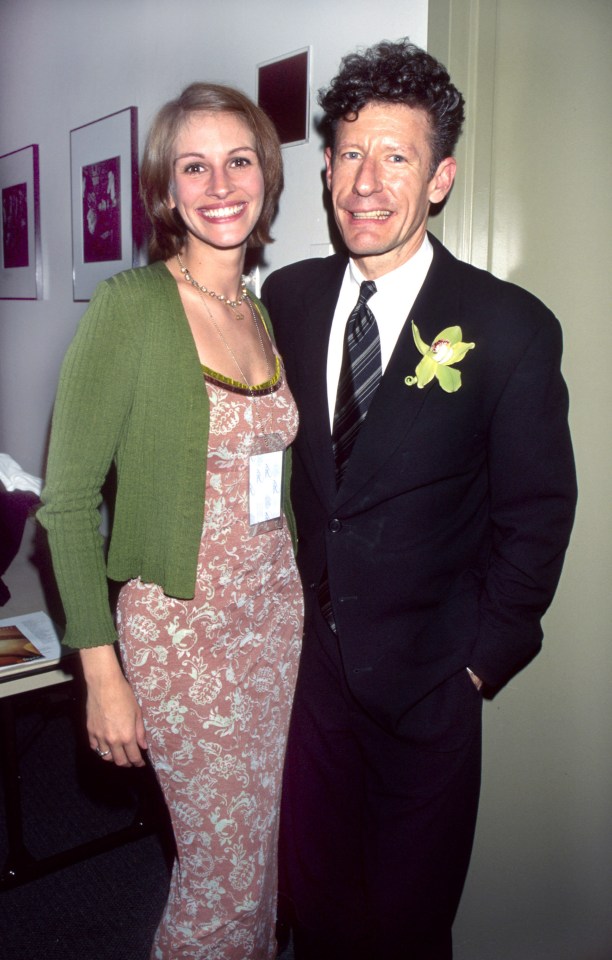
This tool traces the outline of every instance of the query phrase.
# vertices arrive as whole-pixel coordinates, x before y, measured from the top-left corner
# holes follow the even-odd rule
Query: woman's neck
[[[199,283],[229,299],[234,299],[240,290],[246,249],[242,247],[222,250],[207,246],[203,249],[196,248],[195,244],[188,241],[183,248],[181,255],[183,265],[187,267],[192,277]]]

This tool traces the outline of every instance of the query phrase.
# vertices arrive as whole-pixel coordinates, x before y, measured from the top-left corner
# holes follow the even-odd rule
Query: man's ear
[[[429,189],[429,201],[433,204],[438,204],[447,196],[451,189],[453,184],[456,172],[456,160],[452,157],[448,157],[442,160],[430,182]]]
[[[332,169],[333,161],[333,156],[331,147],[326,147],[325,150],[326,178],[327,187],[331,190]]]

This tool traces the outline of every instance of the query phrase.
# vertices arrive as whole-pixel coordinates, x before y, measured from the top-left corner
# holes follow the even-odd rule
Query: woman
[[[302,599],[289,531],[288,470],[281,481],[283,455],[297,430],[297,413],[269,335],[269,322],[259,301],[247,292],[241,279],[246,247],[265,243],[282,184],[282,163],[277,137],[268,118],[241,93],[223,86],[195,83],[160,110],[149,133],[141,172],[142,196],[154,229],[150,266],[117,275],[99,286],[64,362],[56,406],[41,520],[47,529],[67,619],[66,643],[79,648],[87,689],[87,721],[90,745],[106,762],[139,766],[147,749],[170,809],[178,853],[168,903],[155,939],[152,958],[267,958],[275,955],[276,847],[281,770],[301,637]],[[117,480],[113,529],[106,563],[98,534],[101,487],[114,461]],[[115,618],[125,678],[113,647],[116,634],[107,597],[106,577],[123,582]]]

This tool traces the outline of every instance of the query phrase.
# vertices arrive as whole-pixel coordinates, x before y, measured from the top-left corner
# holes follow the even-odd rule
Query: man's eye
[[[391,156],[390,159],[392,163],[400,163],[405,162],[405,157],[401,155],[397,154]]]

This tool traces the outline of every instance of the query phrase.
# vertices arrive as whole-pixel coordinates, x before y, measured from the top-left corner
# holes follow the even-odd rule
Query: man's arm
[[[491,423],[488,447],[490,514],[493,531],[493,549],[481,599],[479,635],[469,667],[486,685],[494,688],[503,685],[538,652],[542,640],[541,619],[554,596],[573,522],[576,498],[576,477],[567,417],[568,401],[567,390],[560,371],[562,344],[561,330],[553,315],[543,308],[543,322],[527,347],[502,393]]]

